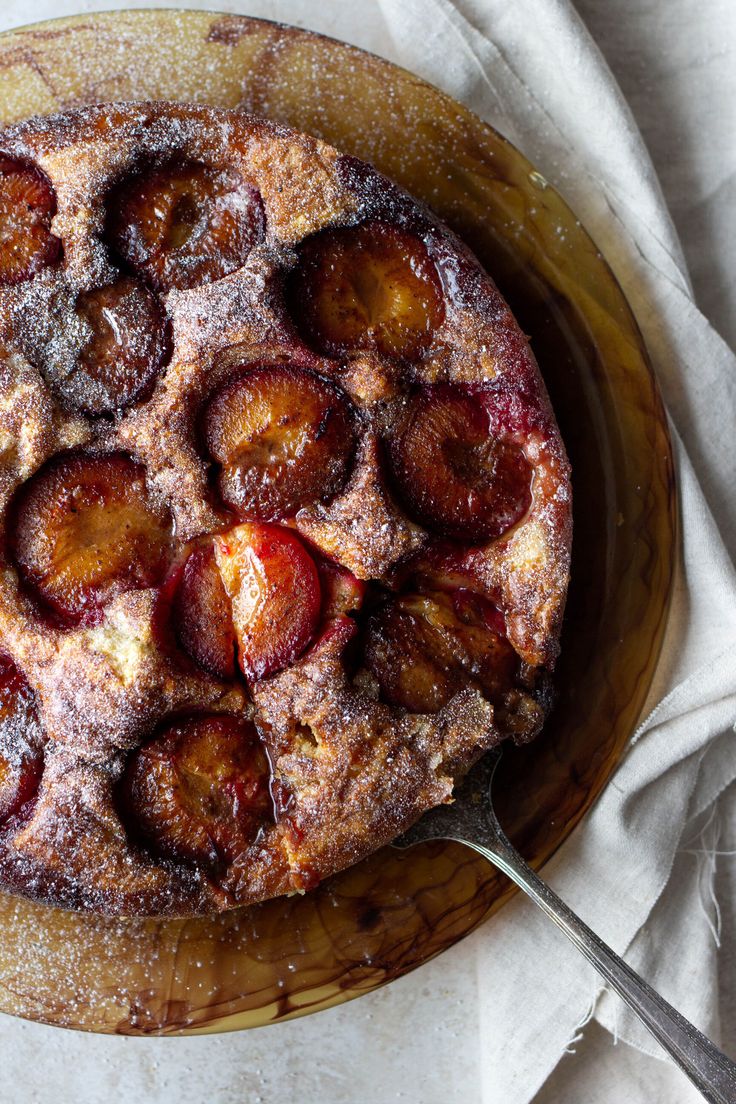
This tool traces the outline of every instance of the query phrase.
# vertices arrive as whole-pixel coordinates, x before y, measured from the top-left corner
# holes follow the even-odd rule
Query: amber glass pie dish
[[[250,685],[277,681],[306,661],[323,636],[332,646],[373,582],[386,583],[419,531],[439,531],[451,543],[472,524],[476,543],[523,530],[530,514],[528,455],[518,455],[505,407],[502,492],[485,515],[464,516],[441,482],[423,489],[426,443],[441,425],[474,422],[465,394],[453,389],[431,342],[446,322],[435,275],[446,261],[421,250],[432,225],[397,198],[345,219],[340,189],[321,191],[330,216],[291,233],[299,262],[282,290],[302,359],[274,354],[273,331],[230,332],[228,370],[199,396],[196,445],[212,462],[211,485],[194,494],[195,469],[166,439],[172,412],[131,432],[128,448],[92,449],[78,426],[108,417],[121,395],[131,411],[155,406],[157,374],[171,359],[172,328],[160,301],[186,303],[202,282],[233,289],[232,273],[257,257],[265,216],[294,222],[286,178],[262,201],[252,180],[187,149],[105,177],[106,214],[97,230],[118,263],[113,280],[99,257],[70,249],[63,262],[99,276],[81,307],[93,334],[100,311],[137,319],[125,372],[103,386],[94,370],[103,356],[84,329],[72,372],[54,335],[31,333],[25,355],[57,365],[47,376],[70,414],[56,452],[12,500],[14,569],[57,633],[100,632],[99,608],[135,618],[128,596],[148,594],[153,579],[166,599],[148,618],[154,632],[167,633],[171,618],[195,673],[227,682],[233,657]],[[72,19],[3,36],[0,58],[5,123],[91,101],[171,99],[240,108],[333,143],[347,154],[366,159],[426,203],[470,246],[507,297],[538,358],[575,471],[576,525],[572,583],[555,710],[540,739],[506,755],[502,813],[514,839],[536,862],[544,862],[600,791],[637,717],[655,666],[669,593],[673,528],[671,458],[661,406],[635,324],[613,276],[559,197],[508,143],[437,91],[371,56],[307,33],[235,17],[160,12]],[[90,1029],[155,1032],[246,1026],[343,1000],[406,971],[460,937],[504,899],[501,879],[449,844],[400,855],[382,851],[311,892],[209,917],[125,920],[63,912],[6,896],[0,964],[1,1005],[8,1011]],[[151,777],[169,798],[171,760],[195,740],[216,756],[249,746],[249,735],[231,730],[237,694],[228,707],[196,697],[196,717],[176,708],[120,774],[117,809],[134,813],[164,865],[186,849],[198,864],[234,860],[246,839],[262,838],[266,802],[255,748],[226,781],[239,809],[238,838],[174,831],[149,792]],[[336,580],[319,560],[333,504],[350,484],[350,456],[379,453],[403,518],[378,517],[376,531],[389,539],[351,543],[347,525],[338,547],[350,577]],[[70,511],[76,519],[104,499],[139,541],[135,572],[112,557],[103,572],[91,566],[82,588],[58,567],[49,533],[67,533],[61,502],[70,479],[83,495]],[[254,481],[242,458],[242,409],[255,409],[266,394],[270,414],[298,403],[320,428],[309,436],[314,462],[297,467],[297,478]],[[489,692],[525,694],[523,719],[546,706],[546,693],[528,671],[547,667],[556,652],[559,600],[543,628],[518,614],[498,622],[503,576],[498,572],[499,600],[488,611],[461,585],[463,622],[496,634],[500,670],[504,640],[511,639],[525,675]],[[353,309],[330,313],[341,268],[409,254],[415,285],[399,326],[375,324],[366,349]],[[266,648],[252,619],[201,633],[224,590],[234,613],[243,606],[238,572],[254,559],[280,567],[310,624],[290,624],[278,648]],[[38,289],[79,226],[68,200],[50,231],[54,200],[30,142],[4,151],[34,213],[35,251],[18,259]],[[395,646],[420,603],[438,602],[424,581],[398,610],[377,602],[362,631],[367,668],[391,708],[416,709],[423,686],[395,684]],[[360,435],[355,408],[370,402],[360,358],[416,363],[432,350],[434,375],[417,380],[388,434]],[[190,199],[204,189],[225,232],[212,278],[187,242],[203,240]],[[220,292],[218,311],[191,310],[184,339],[173,325],[173,343],[197,350],[237,313]],[[185,543],[202,533],[202,511],[223,508],[233,524],[204,526],[217,539],[190,548],[174,569],[162,550],[173,527]],[[140,469],[142,446],[162,472],[171,453],[169,484],[182,492],[172,520]],[[147,218],[151,196],[175,210],[176,265]],[[276,890],[308,889],[321,857],[306,849]],[[175,73],[152,62],[173,39],[188,62]],[[537,721],[525,729],[501,696],[494,707],[518,738],[535,734]],[[182,911],[168,887],[149,886],[154,912]],[[563,455],[552,433],[552,494],[567,485]],[[218,899],[195,894],[193,911],[236,905],[232,882]],[[351,356],[354,367],[347,389],[326,370],[329,362]],[[38,896],[83,909],[95,901],[42,889]],[[263,703],[277,739],[283,735],[283,702]],[[109,45],[116,40],[130,52],[124,76],[117,73]],[[455,579],[457,564],[431,549],[431,567]],[[469,761],[456,735],[444,750],[459,769]],[[377,194],[350,155],[343,171],[361,175],[362,198]],[[40,750],[29,724],[25,785]],[[465,701],[457,732],[482,728]],[[385,368],[380,402],[390,399],[396,378]],[[94,129],[106,117],[94,111],[73,118]],[[295,823],[291,859],[309,831]],[[249,855],[267,881],[274,864]],[[381,840],[405,823],[388,817]],[[57,769],[73,777],[76,767],[62,756]],[[244,357],[242,347],[258,341],[261,355]],[[71,688],[78,658],[72,655],[65,678]],[[125,108],[121,114],[142,120],[144,108]],[[288,813],[288,786],[276,796]]]

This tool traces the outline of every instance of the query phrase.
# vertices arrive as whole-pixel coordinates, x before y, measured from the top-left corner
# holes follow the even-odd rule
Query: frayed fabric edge
[[[586,1025],[592,1021],[594,1017],[596,1006],[600,997],[607,987],[603,983],[597,986],[586,1010],[580,1020],[575,1024],[570,1038],[562,1049],[561,1054],[575,1054],[577,1044],[582,1041]]]

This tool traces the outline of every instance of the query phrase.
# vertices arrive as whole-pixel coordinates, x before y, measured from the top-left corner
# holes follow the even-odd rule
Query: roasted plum
[[[157,290],[186,289],[217,280],[241,267],[264,232],[264,214],[257,191],[235,170],[217,168],[197,162],[172,162],[130,176],[116,186],[108,199],[107,237],[116,256]]]
[[[331,560],[321,558],[316,562],[321,587],[322,601],[321,617],[324,622],[335,618],[357,612],[361,609],[368,585],[345,568]]]
[[[425,352],[444,317],[444,300],[437,270],[420,238],[394,225],[378,220],[371,220],[354,227],[324,231],[305,242],[300,251],[300,263],[290,279],[287,295],[297,326],[312,347],[329,356],[339,356],[360,350],[369,350],[394,358],[414,360]]]
[[[368,620],[365,637],[365,658],[367,667],[376,679],[386,700],[412,712],[435,713],[460,689],[468,685],[478,686],[491,701],[498,700],[512,684],[518,667],[518,657],[505,635],[502,613],[488,600],[467,590],[459,589],[454,591],[412,592],[391,599]]]
[[[303,652],[311,640],[319,620],[321,601],[320,585],[316,565],[299,538],[287,529],[262,523],[245,523],[215,539],[215,554],[226,591],[231,601],[233,621],[237,638],[239,663],[246,677],[252,680],[262,678],[289,664]]]
[[[241,519],[274,520],[294,516],[300,508],[328,498],[341,489],[354,447],[353,419],[347,399],[334,385],[303,369],[285,365],[259,366],[226,383],[210,400],[204,414],[204,431],[208,453],[219,466],[218,482],[221,495]]]
[[[61,241],[50,232],[51,221],[56,211],[56,197],[48,178],[35,166],[0,154],[0,284],[12,285],[28,279],[56,261],[61,253]]]
[[[213,866],[231,862],[251,845],[259,830],[271,817],[268,763],[254,726],[244,718],[223,714],[202,714],[172,720],[152,739],[133,754],[122,781],[122,805],[143,837],[165,856]]]
[[[469,542],[488,541],[503,535],[522,519],[529,509],[532,499],[532,468],[518,444],[509,438],[492,435],[486,407],[459,387],[441,384],[423,389],[413,396],[389,443],[389,454],[395,481],[407,510],[426,527],[444,536]]]
[[[26,681],[10,659],[0,654],[0,825],[19,810],[33,795],[37,787],[42,767],[42,733],[36,709],[34,696]]]
[[[122,591],[151,587],[160,580],[167,566],[171,533],[171,520],[167,510],[152,501],[147,491],[145,469],[124,454],[92,455],[78,453],[61,456],[50,462],[21,488],[15,506],[12,532],[15,561],[26,584],[43,603],[62,618],[75,622],[96,611]]]
[[[124,277],[115,283],[83,293],[77,301],[77,314],[89,326],[89,336],[81,348],[74,369],[62,378],[53,381],[55,388],[74,408],[94,416],[123,410],[144,393],[154,380],[166,356],[168,348],[165,313],[157,299],[146,287],[132,278]]]
[[[181,644],[203,669],[221,679],[231,679],[236,675],[236,636],[233,624],[231,601],[225,589],[215,557],[213,542],[209,541],[191,551],[184,566],[174,600],[174,614],[177,632]]]
[[[246,678],[257,681],[294,661],[310,643],[319,622],[322,604],[320,578],[315,561],[294,532],[276,525],[255,522],[239,525],[194,548],[184,567],[173,604],[177,635],[188,652],[204,669],[224,679],[235,675],[235,654]]]

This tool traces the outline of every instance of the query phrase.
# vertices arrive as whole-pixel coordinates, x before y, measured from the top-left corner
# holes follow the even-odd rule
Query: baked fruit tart
[[[393,839],[431,806],[451,800],[454,781],[497,742],[533,739],[545,720],[568,579],[571,532],[569,467],[544,386],[525,338],[492,281],[462,243],[426,209],[375,170],[305,135],[254,117],[199,106],[131,104],[101,106],[28,121],[0,134],[0,887],[59,906],[111,914],[205,914],[309,888]]]

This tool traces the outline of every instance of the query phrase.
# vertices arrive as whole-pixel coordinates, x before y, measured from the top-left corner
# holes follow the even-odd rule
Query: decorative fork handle
[[[505,836],[494,816],[490,814],[487,835],[475,829],[473,840],[463,840],[502,870],[542,908],[623,999],[680,1067],[710,1104],[736,1104],[736,1065],[650,986],[600,939],[536,874],[524,861]]]

